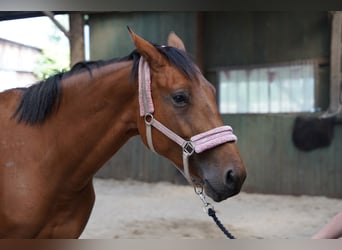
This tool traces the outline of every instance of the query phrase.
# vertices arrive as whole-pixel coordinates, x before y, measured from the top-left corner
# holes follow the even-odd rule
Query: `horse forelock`
[[[158,50],[161,54],[163,54],[170,63],[170,64],[176,68],[181,72],[189,79],[195,79],[199,71],[198,69],[192,60],[189,54],[188,54],[184,51],[178,49],[174,47],[168,46],[161,46],[157,44],[153,44]],[[127,59],[128,58],[134,62],[133,67],[131,73],[131,79],[133,79],[137,76],[138,72],[138,68],[139,60],[141,55],[135,50],[125,59]]]
[[[184,51],[178,49],[174,47],[166,46],[156,46],[160,53],[161,53],[166,56],[166,57],[171,64],[172,65],[178,69],[189,79],[195,79],[198,73],[198,70],[189,55]]]
[[[26,88],[21,89],[23,92],[19,105],[13,115],[13,118],[17,118],[17,122],[19,123],[23,122],[28,125],[41,124],[45,121],[48,116],[58,109],[62,95],[61,81],[67,77],[71,77],[87,70],[92,78],[92,70],[114,63],[129,61],[133,62],[132,71],[131,69],[130,79],[133,80],[137,77],[139,60],[141,55],[135,49],[127,56],[120,58],[116,58],[105,61],[101,60],[97,61],[84,62],[80,62],[74,65],[70,71],[60,73]],[[187,53],[173,47],[154,45],[158,50],[161,53],[168,59],[171,64],[182,72],[187,78],[191,79],[195,78],[198,72],[193,62],[190,58]]]

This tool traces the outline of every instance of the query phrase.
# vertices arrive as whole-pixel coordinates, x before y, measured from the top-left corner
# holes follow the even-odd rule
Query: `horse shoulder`
[[[29,186],[17,188],[15,192],[8,192],[8,195],[4,195],[1,199],[7,202],[0,205],[0,238],[79,238],[84,229],[91,213],[95,200],[95,196],[92,181],[86,187],[78,192],[68,192],[62,189],[53,191],[46,187],[46,191]]]
[[[40,238],[78,238],[83,231],[87,223],[91,213],[95,200],[95,194],[93,184],[91,180],[83,189],[77,192],[63,192],[57,195],[57,200],[53,203],[55,203],[53,211],[51,211],[50,216],[51,219],[47,222],[37,237]]]

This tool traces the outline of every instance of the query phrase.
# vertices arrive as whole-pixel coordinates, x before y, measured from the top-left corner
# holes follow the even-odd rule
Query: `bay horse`
[[[58,74],[27,88],[12,89],[0,93],[0,218],[0,238],[78,238],[86,226],[95,201],[93,178],[98,169],[132,136],[140,135],[143,143],[171,161],[183,172],[187,169],[187,177],[202,183],[206,194],[218,202],[239,193],[246,176],[246,171],[238,150],[231,130],[223,126],[215,99],[215,89],[204,77],[185,51],[184,45],[180,38],[172,32],[169,36],[168,46],[161,46],[150,43],[129,29],[129,33],[136,48],[130,55],[122,58],[103,61],[78,63],[70,71]],[[147,106],[153,102],[155,110],[142,116],[138,80],[139,72],[149,74],[144,76],[151,84],[146,87],[151,89],[143,95],[151,97]],[[226,136],[218,132],[221,128],[233,138],[217,142]],[[182,147],[178,147],[176,138],[188,142]],[[166,136],[158,124],[169,132]],[[208,147],[210,139],[217,143]],[[197,150],[202,145],[205,150]],[[145,70],[140,69],[144,62]]]

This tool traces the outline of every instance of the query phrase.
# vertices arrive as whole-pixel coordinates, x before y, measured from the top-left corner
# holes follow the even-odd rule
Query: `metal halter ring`
[[[195,147],[191,141],[185,141],[183,145],[182,144],[183,152],[184,153],[188,156],[190,156],[194,153],[195,149]]]
[[[152,114],[150,113],[148,113],[144,115],[144,118],[146,125],[151,126],[153,122],[154,118]]]

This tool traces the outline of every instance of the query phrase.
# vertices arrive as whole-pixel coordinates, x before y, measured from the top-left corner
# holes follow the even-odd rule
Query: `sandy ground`
[[[134,181],[125,181],[107,180],[95,178],[94,182],[96,193],[96,202],[87,226],[80,238],[103,239],[178,239],[183,238],[198,239],[211,239],[226,238],[216,226],[210,217],[203,212],[201,202],[190,186],[180,186],[162,182],[153,184]],[[213,203],[218,217],[234,236],[241,239],[307,239],[328,221],[333,215],[342,210],[342,200],[322,197],[271,195],[240,193],[240,194],[221,203]]]

